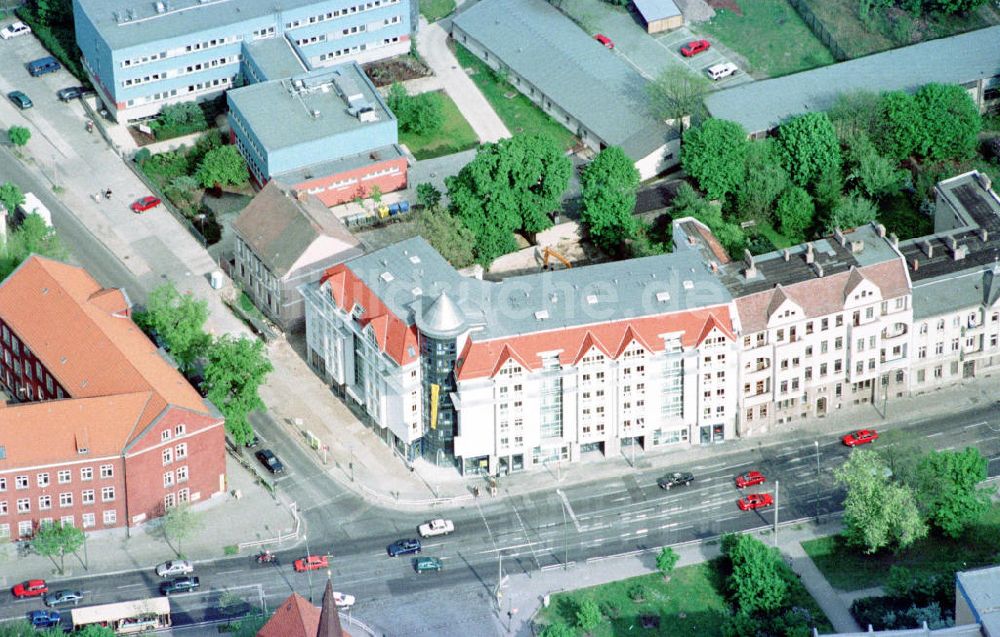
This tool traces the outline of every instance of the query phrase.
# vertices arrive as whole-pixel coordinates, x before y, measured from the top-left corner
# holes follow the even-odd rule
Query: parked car
[[[328,556],[310,555],[296,560],[295,560],[293,565],[296,572],[302,572],[321,569],[328,568]]]
[[[193,572],[194,568],[192,562],[185,560],[172,560],[159,564],[156,568],[157,575],[162,578],[180,575],[186,575]]]
[[[691,41],[681,48],[681,54],[685,57],[690,57],[709,50],[711,45],[708,40],[702,39],[700,40]]]
[[[30,62],[26,65],[30,75],[34,77],[38,77],[45,74],[58,71],[62,68],[57,59],[51,56],[47,56]]]
[[[673,472],[660,477],[657,481],[657,485],[662,489],[668,490],[673,487],[682,485],[686,486],[690,485],[694,478],[693,474],[689,472]]]
[[[180,593],[194,591],[200,587],[200,579],[196,576],[187,576],[173,579],[162,583],[160,586],[161,593],[168,596],[175,593]]]
[[[732,63],[724,63],[708,67],[706,71],[709,77],[713,80],[717,81],[733,75],[739,71],[738,67]]]
[[[419,574],[426,571],[439,571],[443,569],[443,562],[439,558],[422,556],[414,559],[414,569]]]
[[[162,202],[160,198],[153,196],[145,196],[132,203],[130,207],[134,213],[142,213],[160,205]]]
[[[333,594],[335,605],[339,608],[351,608],[355,603],[355,596],[334,591]]]
[[[22,110],[33,108],[33,102],[24,92],[15,90],[7,94],[8,98],[17,106]]]
[[[12,593],[16,598],[35,597],[39,597],[44,595],[49,592],[46,581],[42,579],[32,579],[16,584],[12,589]]]
[[[454,532],[455,528],[452,520],[440,519],[435,519],[423,524],[418,527],[419,534],[423,537],[431,537],[441,535],[447,535]]]
[[[63,604],[78,604],[82,599],[82,591],[64,589],[46,594],[43,599],[44,605],[51,607]]]
[[[263,449],[255,453],[256,458],[260,461],[269,472],[273,474],[284,473],[284,466],[271,450],[267,449]]]
[[[753,470],[755,471],[749,471],[739,476],[735,479],[736,485],[740,489],[761,484],[766,481],[765,477],[761,472]]]
[[[395,557],[399,555],[410,554],[419,554],[421,551],[421,544],[419,540],[415,538],[409,539],[400,539],[387,546],[387,552],[390,557]]]
[[[749,494],[738,500],[738,508],[745,511],[771,506],[773,505],[773,496],[768,493]]]
[[[32,32],[30,27],[23,22],[17,21],[3,28],[0,32],[0,38],[7,40],[16,37],[29,34]]]
[[[81,86],[72,86],[61,89],[57,92],[57,97],[62,101],[67,102],[81,97],[85,93],[85,88]]]
[[[853,447],[858,445],[872,443],[878,438],[878,434],[875,430],[869,429],[861,429],[843,436],[842,441],[846,446]]]
[[[28,613],[29,620],[32,626],[36,628],[52,628],[58,626],[61,622],[61,615],[58,611],[52,610],[35,610]]]
[[[594,35],[594,39],[600,43],[607,48],[614,50],[615,46],[612,40],[606,36],[599,33]]]

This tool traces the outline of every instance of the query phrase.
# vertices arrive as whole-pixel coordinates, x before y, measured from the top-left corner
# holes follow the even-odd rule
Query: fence
[[[789,0],[790,3],[796,10],[815,35],[830,51],[837,61],[844,61],[850,58],[844,49],[839,45],[834,37],[818,18],[809,6],[805,0]]]

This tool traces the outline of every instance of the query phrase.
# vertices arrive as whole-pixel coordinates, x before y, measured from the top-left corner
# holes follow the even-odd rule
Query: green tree
[[[202,527],[202,521],[201,516],[193,511],[188,504],[182,504],[165,509],[165,513],[161,519],[162,531],[165,540],[179,558],[184,556],[182,546],[183,542],[195,535]]]
[[[684,65],[668,65],[647,88],[651,109],[656,117],[673,123],[674,127],[683,133],[685,129],[684,121],[689,115],[692,120],[700,121],[705,118],[706,111],[703,101],[705,96],[711,89],[711,83],[703,75],[691,72]]]
[[[745,130],[740,124],[726,120],[716,119],[709,119],[700,126],[684,132],[681,159],[682,168],[696,180],[709,199],[722,199],[729,193],[735,191],[739,183],[744,178],[744,164],[750,143]]]
[[[668,577],[672,572],[680,558],[680,556],[670,547],[663,547],[656,558],[656,565],[657,569],[664,578]]]
[[[417,186],[416,192],[418,201],[425,209],[438,207],[442,197],[442,192],[431,183],[422,183]]]
[[[879,125],[879,110],[883,97],[870,91],[852,91],[840,94],[831,108],[827,110],[828,116],[833,124],[839,139],[843,141],[859,134],[872,135]]]
[[[8,128],[8,133],[9,141],[14,145],[18,147],[22,147],[26,145],[31,137],[31,133],[29,129],[25,127],[15,125]]]
[[[394,82],[389,89],[386,98],[386,104],[399,121],[401,122],[405,116],[404,111],[408,108],[409,102],[409,96],[400,82]]]
[[[865,553],[874,553],[884,548],[903,549],[927,534],[927,528],[918,509],[913,491],[909,487],[890,481],[890,472],[883,459],[874,450],[854,449],[845,464],[835,471],[834,475],[838,484],[846,487],[847,493],[844,504],[844,536],[849,544],[860,547]]]
[[[905,430],[896,429],[886,431],[880,434],[879,445],[877,452],[887,467],[893,480],[898,483],[903,484],[915,490],[919,487],[918,467],[927,449],[926,439],[913,436]]]
[[[924,0],[928,10],[936,10],[946,14],[959,13],[967,13],[979,8],[986,3],[986,0]]]
[[[410,98],[412,103],[409,111],[407,120],[402,127],[403,131],[419,135],[432,135],[440,131],[444,122],[444,115],[440,97],[434,93],[425,93]]]
[[[603,620],[603,616],[598,605],[594,600],[586,599],[580,603],[576,611],[575,616],[577,626],[586,632],[590,632],[600,625]]]
[[[208,399],[219,408],[226,418],[226,429],[237,444],[242,445],[253,439],[253,431],[247,417],[253,410],[263,408],[264,404],[258,393],[259,387],[274,367],[265,356],[263,342],[245,337],[237,338],[226,335],[214,342],[208,350],[204,385]]]
[[[37,637],[39,633],[32,625],[25,620],[18,619],[13,621],[0,623],[0,637]]]
[[[875,146],[866,134],[860,133],[849,140],[847,155],[848,174],[847,181],[855,184],[862,195],[874,198],[898,192],[906,177],[906,172],[897,168],[896,161],[880,154]]]
[[[782,193],[777,202],[775,211],[783,234],[796,241],[803,241],[806,237],[806,231],[812,224],[815,213],[815,206],[811,197],[804,189],[796,186],[791,186]]]
[[[95,624],[91,624],[81,629],[77,630],[72,633],[73,637],[115,637],[115,633],[113,629],[101,626]]]
[[[854,194],[843,198],[831,211],[827,224],[827,232],[832,232],[835,227],[843,230],[857,228],[875,220],[877,216],[877,209],[873,201]]]
[[[732,593],[738,612],[749,614],[759,612],[772,613],[785,604],[789,588],[781,572],[781,558],[776,548],[770,547],[751,535],[739,534],[734,537],[729,535],[723,545],[723,552],[731,563],[732,572],[727,581],[727,586]]]
[[[0,202],[11,216],[19,205],[23,204],[25,200],[24,195],[20,188],[15,184],[11,182],[5,182],[0,187]]]
[[[383,194],[380,186],[376,184],[372,186],[369,192],[369,196],[375,205],[377,207],[382,201]]]
[[[565,623],[561,622],[555,622],[557,623],[550,624],[543,628],[540,634],[540,637],[575,637],[576,631]]]
[[[538,135],[517,135],[511,138],[481,145],[475,158],[456,175],[446,179],[452,214],[463,222],[476,237],[475,254],[478,262],[487,265],[495,258],[516,248],[513,232],[520,230],[532,235],[551,226],[550,212],[558,209],[572,171],[572,163],[549,137]]]
[[[199,166],[195,176],[203,187],[209,188],[218,185],[239,185],[248,182],[249,175],[245,160],[234,145],[227,145],[208,151]]]
[[[873,131],[873,140],[881,153],[902,161],[915,152],[920,142],[923,123],[920,109],[912,94],[902,91],[884,93],[877,107],[877,118]]]
[[[419,214],[418,233],[426,239],[444,258],[456,268],[466,268],[475,262],[474,255],[475,235],[464,225],[462,221],[452,216],[447,210],[443,210],[432,207],[427,207]]]
[[[56,567],[61,576],[65,571],[64,559],[67,553],[74,553],[82,547],[84,540],[83,531],[71,525],[65,525],[59,522],[41,524],[31,541],[31,549],[36,553],[50,559]]]
[[[164,190],[165,194],[174,202],[182,202],[188,205],[193,204],[196,198],[201,185],[197,179],[188,175],[179,175],[171,180]]]
[[[977,486],[987,478],[987,460],[976,447],[968,447],[961,451],[932,451],[923,458],[917,469],[919,485],[920,503],[929,523],[951,538],[958,538],[964,529],[977,520],[989,509],[992,489]]]
[[[161,109],[158,120],[162,125],[173,128],[185,126],[196,127],[202,127],[207,126],[204,112],[200,106],[193,101],[164,105]]]
[[[964,88],[957,85],[929,84],[919,88],[914,98],[920,112],[922,123],[918,146],[920,154],[932,160],[938,161],[948,159],[965,159],[974,155],[978,141],[978,135],[982,128],[982,120],[978,108]]]
[[[205,355],[211,343],[211,338],[203,329],[208,316],[207,301],[196,299],[191,292],[180,294],[172,282],[167,282],[154,289],[150,294],[144,311],[136,316],[136,322],[148,330],[153,330],[162,340],[184,373],[190,372],[198,359]]]
[[[812,183],[827,170],[839,169],[841,162],[839,143],[835,130],[828,116],[820,111],[797,116],[779,126],[777,138],[780,146],[783,164],[795,184],[804,187]]]
[[[743,169],[743,176],[735,187],[736,199],[736,208],[742,217],[749,217],[760,222],[770,221],[775,200],[789,187],[789,176],[782,166],[773,140],[767,139],[748,144]]]
[[[581,172],[582,203],[581,220],[594,244],[608,254],[621,254],[628,240],[636,236],[638,226],[634,213],[640,176],[632,161],[620,147],[612,146],[603,150]]]
[[[28,215],[20,225],[8,236],[0,266],[0,281],[4,278],[33,253],[58,260],[66,259],[67,251],[51,226],[47,225],[40,215],[33,213]]]

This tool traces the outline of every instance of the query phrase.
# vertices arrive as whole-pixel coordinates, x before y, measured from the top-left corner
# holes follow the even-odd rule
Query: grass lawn
[[[575,626],[575,612],[581,602],[588,599],[596,601],[601,607],[604,614],[604,622],[589,634],[595,637],[609,637],[634,634],[667,637],[715,637],[721,635],[721,627],[732,611],[723,593],[724,584],[719,573],[720,560],[713,561],[677,569],[667,583],[656,573],[554,595],[548,608],[540,610],[536,620],[539,624],[546,625],[560,621],[570,626]],[[792,605],[807,608],[817,619],[819,632],[830,632],[832,627],[816,603],[801,585],[791,592]],[[659,628],[643,629],[641,621],[642,616],[656,616],[659,620]],[[629,594],[639,585],[647,590],[645,601],[635,602]]]
[[[461,45],[455,44],[456,57],[463,68],[472,69],[473,73],[470,77],[479,88],[512,134],[525,133],[534,133],[549,136],[563,149],[570,149],[575,144],[575,136],[545,113],[526,97],[500,78],[487,66]]]
[[[960,539],[954,540],[933,536],[923,539],[901,554],[884,553],[868,556],[855,549],[844,546],[839,536],[821,538],[803,543],[803,547],[833,586],[842,590],[849,591],[882,585],[886,580],[891,566],[895,565],[907,567],[916,575],[941,573],[974,568],[994,564],[1000,551],[1000,505],[995,504],[980,522],[967,530]]]
[[[758,78],[775,77],[834,63],[834,58],[826,48],[813,34],[787,0],[738,0],[743,16],[724,9],[717,11],[716,17],[702,25],[702,29],[745,58],[749,64],[749,72]]]
[[[420,0],[419,9],[421,13],[430,24],[448,15],[454,11],[456,7],[456,0]]]
[[[405,144],[418,160],[428,159],[443,156],[476,147],[479,143],[478,137],[463,116],[452,99],[442,91],[430,92],[430,96],[440,104],[444,118],[444,122],[440,130],[432,135],[420,135],[400,132],[400,142]]]

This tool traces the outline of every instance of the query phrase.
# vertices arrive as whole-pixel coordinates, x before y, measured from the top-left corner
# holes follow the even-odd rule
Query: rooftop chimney
[[[806,244],[806,249],[805,260],[807,264],[813,264],[815,257],[813,250],[813,244],[810,242]]]
[[[968,245],[962,245],[954,249],[952,256],[953,256],[953,260],[958,261],[963,259],[966,257],[968,250]]]
[[[784,261],[788,262],[790,259],[790,249],[786,248],[783,251],[783,255]]]
[[[876,225],[876,229],[879,237],[881,238],[885,238],[886,236],[886,229],[884,225],[880,223]]]
[[[988,241],[988,232],[986,228],[980,228],[980,233],[979,231],[980,239],[980,240],[984,242],[984,243]]]
[[[834,236],[837,242],[842,246],[844,246],[846,241],[845,237],[843,233],[839,227],[835,227],[834,232]]]
[[[812,267],[818,277],[821,278],[824,276],[824,271],[822,265],[815,263],[812,263]]]
[[[919,263],[918,259],[914,258],[912,264],[912,269],[913,271],[917,271],[919,267]]]
[[[925,239],[922,244],[924,251],[928,258],[933,258],[933,246],[931,243],[930,239]]]
[[[890,241],[893,247],[898,249],[899,244],[899,240],[898,236],[894,233],[890,233],[889,236]]]
[[[946,240],[950,250],[955,251],[957,248],[957,239],[953,236],[949,236]]]

